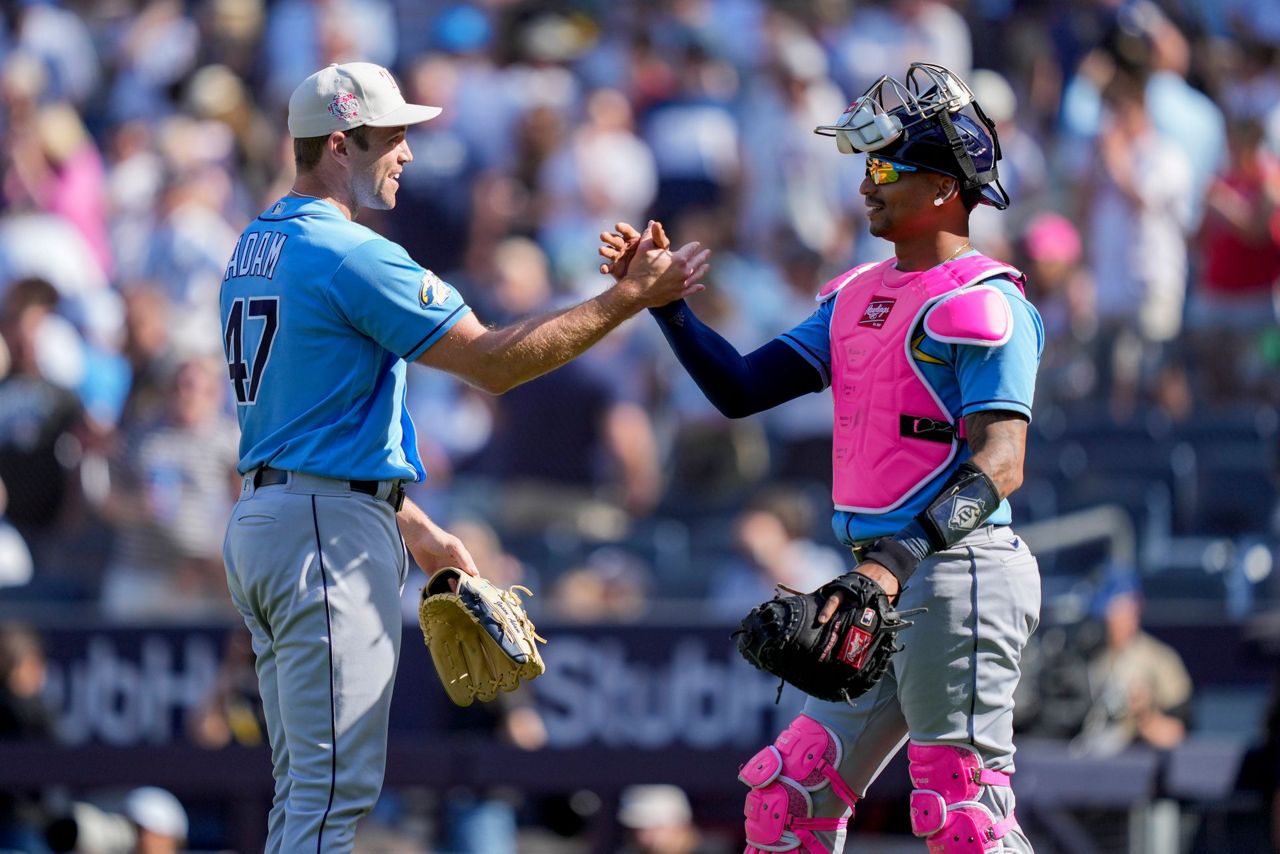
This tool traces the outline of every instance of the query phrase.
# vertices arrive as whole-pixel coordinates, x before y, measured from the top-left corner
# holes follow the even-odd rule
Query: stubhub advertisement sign
[[[753,748],[772,739],[798,713],[803,697],[789,686],[777,703],[779,681],[752,668],[735,652],[728,625],[696,626],[639,624],[590,626],[538,624],[549,643],[543,649],[548,671],[514,699],[537,709],[546,727],[549,749],[569,749],[593,746],[658,751],[677,745],[694,749]],[[228,681],[244,683],[250,664],[228,655],[240,626],[41,628],[49,658],[46,698],[57,714],[62,741],[72,745],[96,743],[115,746],[160,745],[187,740],[191,717]],[[437,737],[454,731],[480,733],[493,728],[508,695],[493,703],[457,709],[445,697],[415,625],[406,624],[392,715],[392,737]]]

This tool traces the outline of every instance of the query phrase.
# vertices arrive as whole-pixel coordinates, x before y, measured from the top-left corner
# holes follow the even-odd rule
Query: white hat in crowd
[[[623,826],[634,829],[680,826],[689,823],[692,818],[691,805],[684,791],[677,786],[665,784],[631,785],[623,790],[620,797],[618,819]]]
[[[432,119],[441,113],[441,108],[407,103],[390,71],[376,64],[363,62],[351,62],[343,64],[332,64],[311,75],[297,87],[290,98],[288,112],[288,125],[291,136],[296,139],[318,137],[364,125],[376,127],[394,127],[411,125]]]
[[[188,834],[188,819],[185,809],[175,796],[166,790],[156,787],[140,787],[129,792],[125,799],[122,812],[135,824],[155,834],[183,841]]]

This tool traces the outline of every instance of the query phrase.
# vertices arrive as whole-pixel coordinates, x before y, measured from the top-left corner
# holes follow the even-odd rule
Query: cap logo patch
[[[353,93],[339,91],[332,99],[327,109],[330,114],[341,121],[351,121],[359,118],[359,100]]]
[[[421,279],[420,302],[424,308],[444,304],[449,298],[451,294],[451,288],[431,271],[426,271]]]

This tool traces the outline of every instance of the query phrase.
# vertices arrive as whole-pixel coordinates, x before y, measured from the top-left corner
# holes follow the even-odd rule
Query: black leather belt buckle
[[[266,466],[262,466],[255,470],[253,477],[253,482],[255,489],[264,486],[279,485],[287,483],[288,477],[288,473],[282,470],[276,469]]]

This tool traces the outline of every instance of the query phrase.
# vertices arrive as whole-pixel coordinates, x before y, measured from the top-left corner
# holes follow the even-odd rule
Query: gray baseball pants
[[[272,755],[275,792],[268,822],[267,852],[349,852],[353,849],[356,824],[377,802],[384,774],[390,701],[401,645],[400,596],[408,567],[393,508],[380,498],[351,491],[347,482],[293,473],[286,484],[256,487],[247,476],[229,523],[223,549],[230,592],[251,633]]]
[[[1025,543],[1008,527],[988,527],[975,531],[947,552],[936,554],[921,564],[899,599],[899,609],[928,607],[899,638],[905,649],[894,656],[890,670],[873,690],[850,704],[808,699],[803,712],[832,729],[841,738],[844,754],[839,773],[860,797],[908,739],[925,744],[959,744],[976,748],[988,769],[1013,773],[1013,692],[1019,681],[1021,652],[1038,623],[1041,593],[1038,565]],[[981,801],[1000,820],[1015,809],[1012,789],[985,785]],[[814,795],[815,816],[839,817],[847,810],[828,786]],[[999,851],[1029,854],[1033,849],[1024,834],[1016,830],[1003,837]],[[818,836],[835,852],[843,851],[844,834],[823,833]],[[856,817],[847,832],[856,834]]]

